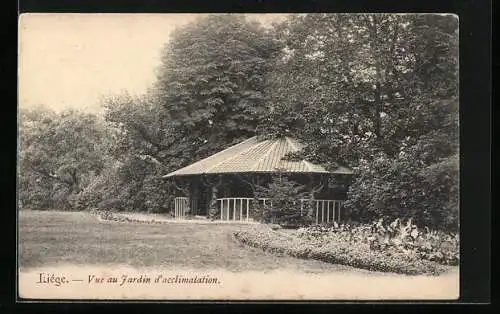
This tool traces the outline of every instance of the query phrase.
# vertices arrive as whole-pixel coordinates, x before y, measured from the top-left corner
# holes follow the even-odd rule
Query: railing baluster
[[[226,206],[227,200],[225,199],[223,199],[221,204],[222,208],[222,210],[224,214],[225,215],[223,220],[227,220],[227,204]]]
[[[332,211],[332,220],[335,221],[335,201],[331,201]]]
[[[324,208],[325,210],[324,206],[325,208],[324,204],[325,206],[325,202],[323,199],[322,204],[322,223],[326,222],[325,221],[325,215]]]
[[[242,215],[243,204],[243,200],[241,197],[240,202],[240,213],[239,220],[241,221],[243,216]]]
[[[342,205],[341,201],[340,203],[339,201],[339,206],[338,217],[337,218],[340,223],[340,216]]]
[[[335,201],[329,201],[331,202],[332,212],[332,222],[335,222]]]
[[[335,215],[337,218],[338,221],[338,210],[339,204],[336,200],[335,204],[335,208],[334,209]]]
[[[327,201],[327,223],[331,222],[330,221],[330,203],[331,202]]]
[[[236,199],[233,199],[233,221],[237,220],[236,219]]]
[[[220,219],[227,221],[250,221],[250,211],[251,203],[257,201],[257,205],[261,204],[265,206],[273,206],[272,202],[269,198],[260,198],[256,199],[252,198],[234,197],[217,198],[217,203],[220,210]],[[331,222],[340,221],[340,214],[342,203],[342,201],[325,199],[321,200],[315,199],[300,199],[300,214],[304,216],[305,206],[305,202],[313,206],[316,202],[316,224],[330,223]],[[185,210],[189,205],[189,198],[179,197],[174,199],[175,215],[177,219],[182,219],[186,215]],[[197,206],[194,202],[193,208]],[[246,202],[246,206],[242,203]],[[310,211],[312,209],[308,207]],[[296,206],[298,201],[297,199]]]
[[[319,208],[319,203],[316,199],[315,203],[316,201],[316,224],[320,223],[319,222],[319,212],[318,214]]]

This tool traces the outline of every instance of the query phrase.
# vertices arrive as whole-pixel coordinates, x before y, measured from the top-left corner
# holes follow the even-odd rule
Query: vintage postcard
[[[226,14],[53,14],[21,14],[19,21],[18,298],[28,300],[456,300],[459,295],[459,255],[458,16],[451,14]]]

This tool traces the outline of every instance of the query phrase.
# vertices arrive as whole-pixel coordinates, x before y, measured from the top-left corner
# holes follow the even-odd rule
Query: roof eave
[[[168,174],[161,177],[165,179],[176,177],[201,176],[199,175],[219,175],[242,174],[270,174],[274,173],[293,174],[325,174],[348,175],[352,175],[354,172],[347,172],[325,171],[236,171],[232,172],[205,172],[195,173],[173,174]]]

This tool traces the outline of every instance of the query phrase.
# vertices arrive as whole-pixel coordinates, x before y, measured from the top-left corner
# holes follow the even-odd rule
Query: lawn
[[[442,299],[456,298],[458,294],[458,269],[439,277],[419,276],[410,276],[364,270],[312,260],[305,260],[266,252],[260,249],[242,245],[233,238],[233,232],[261,226],[253,225],[182,223],[151,224],[137,223],[122,223],[102,221],[86,213],[47,212],[37,211],[21,211],[19,215],[19,251],[20,273],[19,280],[20,294],[26,298],[56,299],[60,298],[75,299],[83,298],[92,299],[108,298],[113,299],[284,299]],[[112,286],[99,286],[81,283],[66,285],[64,290],[52,285],[34,285],[42,272],[62,274],[84,279],[90,274],[110,275],[123,274],[162,273],[166,276],[204,274],[219,277],[223,284],[215,287],[186,286],[144,286],[139,289],[133,286],[117,289]]]
[[[359,271],[350,267],[309,260],[304,260],[268,253],[261,250],[242,245],[233,239],[232,235],[234,231],[257,227],[243,225],[178,223],[164,224],[122,223],[102,221],[86,213],[80,212],[21,211],[19,215],[19,259],[21,268],[28,268],[61,264],[84,265],[103,265],[116,264],[134,267],[183,267],[199,269],[222,269],[238,272],[247,270],[252,271],[269,271],[286,269],[317,273],[344,270]]]

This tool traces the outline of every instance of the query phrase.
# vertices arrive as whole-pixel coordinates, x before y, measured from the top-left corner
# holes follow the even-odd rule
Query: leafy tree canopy
[[[209,155],[229,145],[254,135],[260,117],[265,114],[267,74],[273,65],[279,50],[279,42],[274,39],[271,33],[257,23],[247,21],[243,15],[223,14],[206,17],[185,27],[178,29],[164,49],[162,63],[158,71],[158,79],[154,89],[157,99],[165,107],[164,118],[175,130],[175,136],[179,151],[185,154],[186,163]]]

